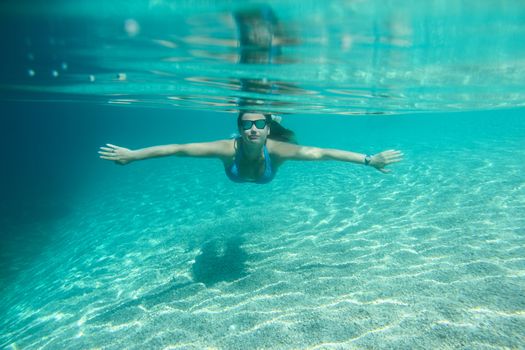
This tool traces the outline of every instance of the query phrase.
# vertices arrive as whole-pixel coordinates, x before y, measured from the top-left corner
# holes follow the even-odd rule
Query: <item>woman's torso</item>
[[[272,180],[278,168],[282,162],[280,160],[277,156],[272,154],[265,144],[261,152],[261,157],[256,160],[249,159],[243,154],[242,145],[242,140],[238,137],[237,139],[231,140],[232,156],[223,159],[226,173],[231,180],[237,182],[245,182],[266,183]]]

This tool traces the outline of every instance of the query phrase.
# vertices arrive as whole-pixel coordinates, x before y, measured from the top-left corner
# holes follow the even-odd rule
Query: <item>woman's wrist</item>
[[[145,158],[140,156],[140,150],[129,150],[128,159],[129,162],[139,160]]]
[[[369,166],[372,158],[372,156],[368,154],[366,154],[363,159],[363,162],[365,166]]]

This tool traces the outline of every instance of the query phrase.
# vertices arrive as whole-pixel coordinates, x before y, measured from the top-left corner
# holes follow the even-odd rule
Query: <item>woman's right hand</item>
[[[134,160],[133,157],[133,151],[129,149],[110,144],[106,144],[107,147],[100,147],[99,154],[100,154],[100,158],[108,160],[113,161],[118,164],[123,165],[127,164]]]
[[[388,169],[384,169],[387,165],[401,161],[403,158],[403,153],[397,150],[388,150],[379,153],[372,156],[369,165],[375,168],[383,173],[387,173],[392,171]]]

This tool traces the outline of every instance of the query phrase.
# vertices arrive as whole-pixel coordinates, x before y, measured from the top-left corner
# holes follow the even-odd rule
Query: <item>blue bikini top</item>
[[[249,180],[245,179],[240,176],[239,171],[240,162],[242,158],[243,154],[242,149],[242,142],[240,138],[237,138],[235,141],[238,146],[236,150],[234,163],[229,167],[225,168],[226,174],[230,180],[240,183],[245,182],[250,182],[254,183],[263,184],[267,183],[273,180],[275,173],[272,168],[270,155],[265,144],[263,147],[264,156],[265,162],[265,166],[264,171],[260,178],[253,180]]]

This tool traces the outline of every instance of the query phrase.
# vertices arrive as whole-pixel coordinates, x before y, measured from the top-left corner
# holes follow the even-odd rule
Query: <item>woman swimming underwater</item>
[[[337,160],[370,166],[384,173],[390,172],[385,166],[402,161],[402,152],[395,150],[388,150],[372,155],[367,155],[343,150],[303,146],[295,144],[293,132],[283,127],[272,119],[272,115],[256,112],[240,112],[237,121],[238,129],[240,136],[234,139],[228,139],[211,142],[164,145],[132,150],[110,144],[100,148],[100,158],[116,162],[118,164],[124,165],[134,161],[165,156],[198,157],[218,158],[222,161],[227,175],[232,181],[239,182],[268,183],[273,179],[279,167],[287,160],[301,160],[305,161],[318,160]]]

